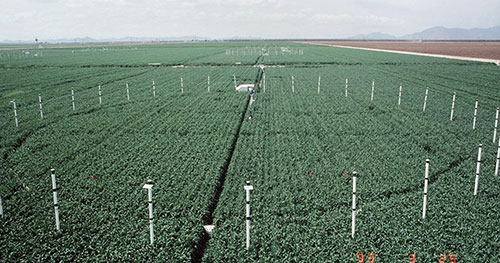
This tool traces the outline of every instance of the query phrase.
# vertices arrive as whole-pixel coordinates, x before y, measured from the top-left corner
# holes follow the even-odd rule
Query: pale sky
[[[198,36],[213,38],[227,38],[235,36],[273,38],[339,38],[374,32],[383,32],[399,36],[420,31],[433,26],[460,27],[467,28],[500,26],[500,0],[316,0],[179,0],[0,0],[0,40],[30,40],[37,36],[40,40],[61,38],[88,37],[98,39],[128,37],[165,37]]]

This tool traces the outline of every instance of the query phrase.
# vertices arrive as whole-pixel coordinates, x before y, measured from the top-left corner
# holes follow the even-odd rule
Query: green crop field
[[[500,262],[500,176],[495,176],[499,138],[493,141],[496,110],[500,105],[500,68],[492,64],[367,51],[277,41],[95,46],[58,46],[41,49],[25,46],[0,51],[0,155],[0,195],[3,213],[0,219],[0,262],[147,262],[413,262],[454,262]],[[246,250],[245,183],[251,181],[251,246]],[[150,245],[147,191],[143,187],[149,178],[153,181],[154,244]],[[56,173],[61,232],[56,231],[50,171],[53,167]],[[422,219],[425,159],[430,160],[426,214]],[[357,175],[355,236],[351,237],[352,225],[353,171]],[[235,92],[235,85],[256,84],[253,97],[246,92]],[[482,149],[477,195],[474,194],[479,144]],[[454,92],[456,96],[453,121],[450,112]],[[204,230],[203,225],[215,225],[210,235]],[[475,100],[479,102],[473,130]],[[16,105],[18,128],[15,123],[13,101]],[[43,119],[40,114],[39,94],[42,100]],[[426,88],[429,94],[423,111]],[[397,104],[401,84],[401,102]],[[75,105],[72,109],[72,89]]]

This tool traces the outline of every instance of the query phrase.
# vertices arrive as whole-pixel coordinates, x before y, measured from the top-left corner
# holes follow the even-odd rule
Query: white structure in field
[[[241,84],[235,87],[236,91],[241,92],[249,92],[254,89],[254,84]]]

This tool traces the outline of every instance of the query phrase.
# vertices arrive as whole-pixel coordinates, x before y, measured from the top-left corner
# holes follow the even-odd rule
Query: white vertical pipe
[[[42,104],[41,94],[40,96],[40,93],[38,97],[39,99],[40,113],[41,119],[43,119],[43,115]]]
[[[10,101],[13,103],[13,108],[15,120],[15,124],[17,128],[18,126],[18,120],[17,109],[15,100]]]
[[[72,100],[72,106],[74,112],[75,110],[75,106],[74,95],[74,91],[72,88],[71,92]]]
[[[321,76],[318,76],[318,87],[317,92],[319,95],[320,91],[321,81]]]
[[[148,202],[149,218],[150,238],[150,245],[152,245],[154,244],[154,240],[153,221],[153,210],[152,191],[153,184],[152,180],[149,179],[145,185],[144,184],[143,188],[148,190]]]
[[[98,88],[99,100],[99,104],[102,104],[102,101],[101,94],[102,96],[101,91],[101,85],[99,84]]]
[[[399,90],[398,101],[398,105],[402,104],[401,103],[402,88],[402,84],[400,84]]]
[[[294,76],[292,76],[292,93],[294,93],[294,85],[295,83]]]
[[[156,94],[155,89],[156,89],[155,85],[155,81],[153,79],[152,83],[153,97],[156,97]]]
[[[424,113],[425,111],[427,102],[428,94],[428,86],[426,89],[424,101],[423,108]]]
[[[210,76],[208,76],[207,79],[207,91],[210,92]]]
[[[265,73],[263,73],[263,91],[265,94],[266,84],[266,80]]]
[[[233,80],[235,91],[237,89],[236,78],[234,73],[233,75]]]
[[[374,79],[372,82],[371,97],[371,101],[373,101],[374,97],[374,87],[375,89]]]
[[[355,227],[356,209],[356,188],[357,172],[353,172],[353,185],[352,204],[352,226],[351,237],[354,238],[355,232]]]
[[[497,132],[498,122],[499,112],[500,108],[498,107],[497,106],[496,113],[495,122],[494,126],[493,141],[494,143],[496,140]]]
[[[475,130],[476,125],[477,113],[478,105],[478,101],[476,98],[475,105],[474,113],[473,126],[473,130]]]
[[[428,186],[428,182],[429,178],[428,179],[429,172],[430,160],[426,158],[425,171],[424,189],[423,204],[422,219],[425,219],[426,215],[427,197]]]
[[[450,121],[454,120],[453,119],[454,109],[456,94],[456,92],[454,92],[453,95],[452,99],[452,103],[450,117]]]
[[[250,191],[254,190],[252,185],[250,185],[250,181],[246,181],[246,186],[245,184],[244,189],[246,193],[246,249],[248,250],[250,246],[250,224],[251,220],[250,211]]]
[[[51,169],[52,188],[53,192],[53,198],[55,215],[56,227],[57,231],[60,232],[60,228],[59,211],[58,206],[57,189],[55,171],[55,169]]]
[[[498,144],[497,156],[496,161],[495,172],[495,176],[499,175],[498,174],[500,162],[500,138]]]
[[[127,100],[129,101],[130,100],[129,91],[129,84],[130,83],[126,82],[126,86]]]
[[[181,94],[183,94],[183,88],[184,86],[183,81],[183,77],[181,77]]]
[[[1,196],[0,198],[0,216],[3,216],[3,209]]]
[[[476,171],[475,183],[474,190],[474,196],[477,196],[478,188],[479,178],[480,166],[481,160],[482,144],[479,145],[478,155]]]
[[[345,86],[345,97],[347,97],[348,91],[348,80],[346,77]]]

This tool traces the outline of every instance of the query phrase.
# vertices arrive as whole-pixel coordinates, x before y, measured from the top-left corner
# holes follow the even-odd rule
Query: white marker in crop
[[[399,90],[398,101],[398,105],[402,104],[401,103],[402,88],[402,84],[400,84]]]
[[[40,114],[42,120],[43,118],[42,102],[41,96],[39,93],[38,99],[39,97],[39,100]]]
[[[371,101],[373,101],[374,97],[374,93],[375,83],[373,79],[372,83],[371,96]]]
[[[424,101],[423,108],[424,113],[426,108],[427,103],[428,93],[428,86],[426,89]]]
[[[497,156],[496,161],[495,172],[495,176],[499,175],[498,174],[500,162],[500,138],[498,144]]]
[[[477,161],[476,174],[475,181],[474,192],[474,196],[477,196],[478,188],[479,178],[480,166],[481,160],[482,144],[479,144],[478,157]]]
[[[473,130],[475,130],[477,117],[478,101],[476,98],[475,105],[474,113],[473,126]]]
[[[254,190],[252,185],[250,185],[250,181],[246,181],[246,186],[245,184],[244,189],[246,193],[246,249],[248,250],[250,246],[250,224],[251,220],[250,211],[250,191]]]
[[[210,92],[210,76],[208,76],[207,79],[207,91]]]
[[[153,210],[152,193],[152,189],[153,185],[152,180],[148,180],[146,184],[143,187],[143,188],[148,190],[148,204],[149,216],[150,236],[150,244],[153,245],[154,241],[153,222]]]
[[[450,117],[450,121],[454,120],[453,119],[454,109],[455,104],[456,92],[454,92],[453,95],[452,99],[452,103]]]
[[[233,80],[235,91],[237,88],[237,86],[235,74],[233,74]]]
[[[348,91],[348,80],[346,77],[345,86],[345,97],[347,97]]]
[[[13,108],[15,120],[15,124],[17,128],[18,126],[18,120],[17,109],[15,100],[12,100],[11,103],[13,103]]]
[[[263,87],[263,91],[265,94],[266,84],[266,76],[264,72],[263,75],[263,81],[262,79]]]
[[[75,106],[74,95],[74,91],[72,88],[71,92],[72,100],[72,108],[74,112],[75,110]]]
[[[353,184],[352,203],[352,226],[351,237],[354,238],[355,232],[355,227],[356,209],[356,188],[357,172],[354,171],[353,174]]]
[[[319,95],[320,91],[321,81],[321,76],[318,76],[318,87],[317,92]]]
[[[156,89],[155,85],[155,81],[153,79],[152,84],[153,97],[156,97],[156,94],[155,89]]]
[[[60,228],[59,211],[58,207],[57,188],[56,182],[55,169],[51,169],[52,188],[53,192],[53,196],[54,208],[55,214],[56,228],[58,232],[61,232]]]
[[[294,89],[295,83],[294,76],[292,76],[291,79],[292,83],[291,81],[292,87],[292,93],[294,93]]]
[[[0,198],[0,216],[3,216],[3,209],[1,196]]]
[[[496,141],[497,131],[498,124],[499,112],[500,108],[497,107],[496,112],[495,122],[494,126],[493,141],[494,142]]]
[[[127,80],[126,84],[126,88],[127,100],[129,101],[130,100],[129,91],[129,84]]]
[[[102,104],[102,101],[101,94],[102,96],[101,91],[101,86],[99,83],[98,90],[99,100],[99,104]]]
[[[184,86],[183,82],[183,78],[181,76],[180,80],[181,86],[181,94],[183,94],[183,90]]]
[[[428,179],[429,172],[430,160],[428,159],[426,159],[425,170],[424,189],[423,204],[422,219],[425,219],[426,215],[427,197],[428,186],[428,182],[429,178]]]

